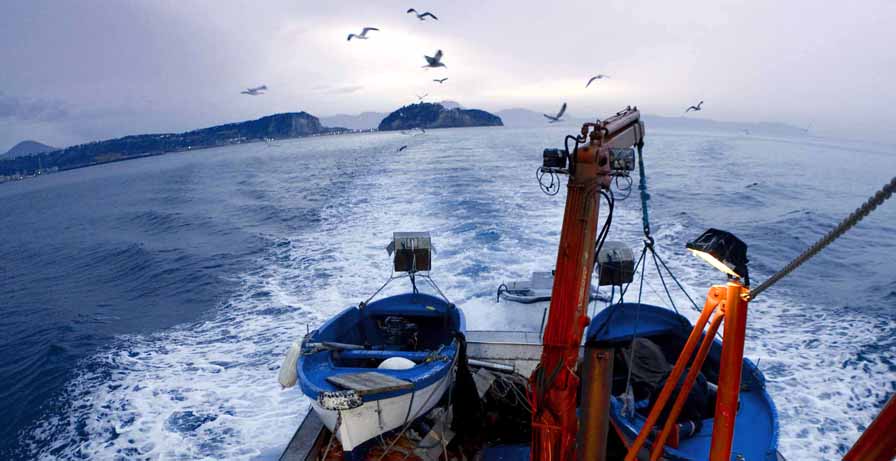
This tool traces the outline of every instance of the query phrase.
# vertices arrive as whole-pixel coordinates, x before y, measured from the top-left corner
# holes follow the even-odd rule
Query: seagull
[[[704,102],[705,101],[701,101],[695,106],[690,106],[686,109],[686,113],[692,110],[695,111],[701,111],[702,109],[702,107],[701,107]]]
[[[407,10],[408,15],[412,13],[416,15],[416,16],[419,20],[424,21],[426,18],[428,16],[435,20],[439,20],[436,16],[429,12],[419,13],[413,8],[411,8]]]
[[[418,95],[416,95],[418,99],[418,102],[422,102],[424,98],[428,96],[428,93],[427,93],[422,96]]]
[[[360,34],[349,34],[347,39],[349,42],[352,38],[363,39],[365,40],[368,39],[367,34],[370,31],[379,31],[379,29],[378,28],[370,27],[365,27]]]
[[[424,56],[428,64],[422,67],[427,68],[447,67],[441,60],[443,56],[442,50],[437,50],[434,56],[430,57],[431,56]]]
[[[602,79],[609,78],[609,76],[604,74],[598,74],[598,75],[591,77],[586,85],[586,88],[590,86],[590,85],[593,81]]]
[[[564,102],[556,116],[551,116],[546,114],[542,114],[548,119],[549,119],[549,123],[553,123],[561,121],[561,118],[564,114],[567,107],[567,104]]]
[[[404,145],[400,147],[397,151],[398,152],[400,152],[404,150],[409,146],[406,145]]]
[[[263,92],[268,89],[266,85],[262,85],[257,87],[251,88],[247,88],[246,90],[242,91],[241,90],[241,94],[244,94],[252,96],[256,96],[266,94]]]
[[[433,79],[434,82],[438,82],[438,83],[442,84],[449,78],[445,77],[447,78],[437,79]]]

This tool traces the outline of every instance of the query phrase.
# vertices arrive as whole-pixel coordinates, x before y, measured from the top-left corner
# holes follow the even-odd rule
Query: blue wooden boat
[[[665,308],[644,304],[624,303],[610,306],[594,317],[586,333],[586,340],[618,347],[627,347],[635,337],[648,339],[660,347],[670,363],[674,363],[692,329],[690,322],[678,313]],[[778,415],[774,404],[765,387],[765,378],[755,364],[744,358],[742,370],[742,383],[740,395],[740,407],[736,418],[732,454],[734,459],[773,461],[783,459],[777,450],[778,440]],[[623,396],[628,378],[625,360],[616,360],[614,366],[614,379],[610,413],[612,429],[627,446],[636,438],[646,420],[648,401],[635,402],[636,412],[626,412]],[[690,437],[680,439],[677,448],[666,447],[663,459],[676,461],[705,460],[708,456],[713,426],[712,414],[702,421],[702,428]],[[701,371],[711,387],[717,380],[722,343],[715,339]]]
[[[421,293],[408,293],[384,298],[361,306],[347,308],[305,337],[298,363],[298,380],[304,394],[310,398],[313,410],[340,441],[347,460],[362,451],[365,443],[381,434],[399,428],[425,414],[437,404],[450,385],[459,345],[457,333],[464,333],[465,323],[462,311],[444,299]]]

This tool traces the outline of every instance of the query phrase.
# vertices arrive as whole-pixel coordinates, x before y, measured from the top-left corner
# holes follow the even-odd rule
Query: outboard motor
[[[399,346],[401,349],[416,350],[418,345],[418,335],[419,329],[417,324],[399,316],[387,316],[379,326],[386,336],[388,344]]]

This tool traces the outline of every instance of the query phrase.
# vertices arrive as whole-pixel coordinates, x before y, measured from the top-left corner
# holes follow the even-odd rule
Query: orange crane
[[[587,308],[590,298],[590,286],[594,265],[600,189],[610,187],[612,150],[643,145],[644,129],[638,108],[628,108],[605,120],[584,124],[580,136],[575,137],[576,147],[570,151],[558,153],[550,159],[547,151],[541,173],[569,174],[565,211],[558,252],[551,302],[543,339],[543,350],[540,363],[530,378],[530,401],[532,405],[532,429],[531,460],[570,461],[576,457],[577,411],[577,396],[579,385],[576,369],[583,334],[588,323]]]

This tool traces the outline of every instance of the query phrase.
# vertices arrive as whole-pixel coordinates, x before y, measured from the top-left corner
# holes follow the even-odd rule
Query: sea
[[[385,249],[394,231],[430,231],[435,249],[432,276],[444,293],[466,312],[469,329],[539,329],[543,308],[495,301],[497,285],[554,267],[566,192],[549,197],[540,190],[535,174],[545,147],[559,147],[574,125],[540,128],[476,128],[433,130],[414,136],[391,132],[304,138],[177,153],[63,172],[0,186],[0,459],[276,459],[310,407],[298,388],[282,390],[276,377],[286,349],[337,311],[366,299],[390,276],[391,264]],[[780,416],[780,451],[790,460],[839,460],[896,389],[896,203],[886,203],[857,227],[750,304],[746,354],[763,372]],[[711,227],[732,231],[748,244],[753,285],[766,279],[841,220],[896,173],[896,148],[815,137],[775,138],[744,134],[652,130],[649,125],[644,153],[650,222],[658,251],[691,296],[701,306],[710,285],[724,282],[724,275],[685,252],[685,243]],[[627,198],[625,180],[614,186],[616,202],[609,238],[629,245],[637,255],[643,244],[637,171]],[[642,301],[671,307],[653,264],[647,265]],[[697,316],[686,296],[668,280],[676,309],[693,320]]]

